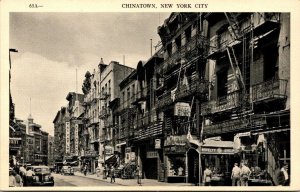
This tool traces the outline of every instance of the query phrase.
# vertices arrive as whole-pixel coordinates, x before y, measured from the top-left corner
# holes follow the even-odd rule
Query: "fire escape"
[[[251,78],[255,78],[250,73],[253,66],[253,52],[259,45],[259,41],[271,33],[278,29],[279,24],[279,20],[276,14],[266,13],[254,13],[250,15],[249,13],[224,13],[226,19],[228,24],[228,29],[221,33],[211,38],[209,53],[208,58],[215,60],[223,56],[222,54],[227,55],[227,56],[234,80],[230,85],[233,88],[223,96],[205,103],[201,107],[201,111],[202,115],[212,120],[213,124],[204,126],[206,134],[211,135],[219,134],[227,132],[237,131],[242,125],[246,128],[250,128],[257,122],[260,124],[266,124],[266,119],[253,116],[254,110],[253,106],[256,106],[261,100],[266,106],[266,101],[271,100],[277,100],[281,98],[286,98],[285,90],[286,85],[286,81],[273,79],[271,82],[264,82],[257,84],[251,85]],[[231,118],[230,122],[226,122],[228,118]],[[215,84],[211,83],[212,87]]]
[[[163,26],[159,28],[159,33],[161,37],[163,46],[168,55],[161,67],[162,69],[158,68],[158,71],[163,78],[164,86],[158,87],[157,91],[158,99],[156,106],[158,110],[164,112],[165,126],[166,135],[185,135],[190,133],[200,138],[200,120],[199,103],[207,100],[209,83],[205,78],[205,69],[207,58],[209,43],[204,32],[201,18],[201,14],[194,14],[182,13],[178,15],[171,17],[167,26]],[[189,105],[191,109],[191,114],[188,113],[172,115],[173,107],[176,108],[181,102]],[[172,44],[173,49],[170,52],[169,48]]]

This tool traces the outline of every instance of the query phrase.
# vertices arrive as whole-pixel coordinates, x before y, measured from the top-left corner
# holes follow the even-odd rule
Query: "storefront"
[[[204,171],[205,167],[205,166],[209,166],[213,173],[212,180],[212,185],[221,186],[231,185],[231,179],[230,177],[232,168],[235,162],[239,162],[239,158],[238,156],[234,154],[234,150],[233,147],[234,143],[231,141],[222,141],[205,139],[200,149],[201,149],[201,163]]]
[[[83,166],[87,165],[88,171],[89,172],[93,174],[95,173],[95,169],[97,168],[98,164],[98,156],[97,151],[85,151],[85,156],[80,158],[82,159],[82,165]]]
[[[152,139],[138,143],[135,144],[137,144],[135,148],[137,151],[136,150],[137,158],[137,163],[142,171],[142,177],[146,179],[158,179],[158,162],[159,154],[157,150],[155,148],[154,140]]]
[[[187,139],[186,135],[181,135],[183,136],[169,136],[165,141],[164,150],[165,158],[164,156],[165,166],[165,175],[166,179],[165,180],[166,182],[175,183],[182,183],[187,182],[187,152],[189,148],[187,145]]]

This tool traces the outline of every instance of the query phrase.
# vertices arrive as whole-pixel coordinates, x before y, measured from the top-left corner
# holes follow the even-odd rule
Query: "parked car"
[[[61,174],[64,175],[68,174],[69,175],[74,175],[74,171],[73,167],[69,166],[63,166],[61,170]]]
[[[35,175],[34,174],[33,179],[32,186],[54,186],[54,178],[51,174],[50,169],[48,166],[30,166],[33,171],[34,171]]]

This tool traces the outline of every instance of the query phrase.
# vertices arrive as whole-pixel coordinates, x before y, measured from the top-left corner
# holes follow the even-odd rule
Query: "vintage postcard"
[[[300,43],[297,31],[300,27],[300,2],[295,0],[289,2],[271,1],[203,1],[148,2],[144,1],[112,1],[108,2],[92,1],[30,1],[14,2],[6,0],[0,2],[1,10],[1,162],[1,190],[13,191],[18,190],[106,190],[195,191],[202,190],[215,191],[255,190],[278,191],[299,190],[299,142],[298,117],[299,105],[297,54]]]

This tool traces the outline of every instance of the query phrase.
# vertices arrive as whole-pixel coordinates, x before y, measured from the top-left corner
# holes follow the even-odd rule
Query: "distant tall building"
[[[83,95],[75,92],[71,92],[67,95],[66,99],[68,103],[67,107],[62,107],[57,113],[53,121],[54,125],[54,158],[56,162],[74,162],[72,163],[78,162],[78,158],[80,155],[80,144],[81,146],[80,140],[82,133],[82,121],[83,109],[84,109],[82,105],[83,101]]]
[[[49,166],[53,166],[55,161],[54,154],[55,156],[54,145],[54,136],[50,135],[48,137],[48,164]]]

